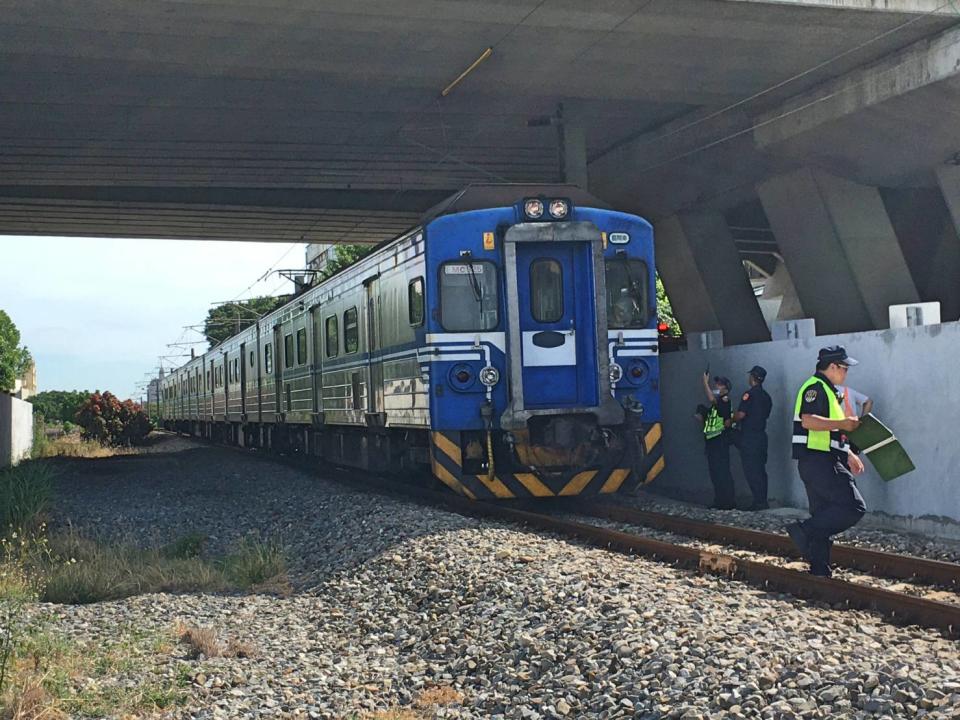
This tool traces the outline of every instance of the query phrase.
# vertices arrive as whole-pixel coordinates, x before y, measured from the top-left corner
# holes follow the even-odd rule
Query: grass
[[[183,624],[178,624],[176,631],[181,642],[189,646],[193,657],[203,657],[249,658],[256,656],[256,650],[252,644],[232,638],[223,643],[214,629],[210,628]]]
[[[0,719],[5,720],[57,720],[70,717],[141,717],[174,707],[188,696],[180,675],[190,676],[190,668],[171,677],[159,677],[149,672],[152,666],[162,667],[168,662],[164,656],[172,647],[170,632],[146,632],[132,628],[118,628],[118,641],[83,646],[35,626],[19,643],[13,664],[13,681],[0,696]]]
[[[456,704],[462,704],[464,700],[463,694],[449,686],[434,686],[424,690],[415,698],[411,707],[396,707],[364,714],[355,714],[348,716],[348,720],[427,720],[434,717],[436,708]]]
[[[79,432],[51,439],[45,437],[38,443],[35,438],[32,454],[33,458],[67,457],[72,458],[105,458],[120,455],[135,454],[139,451],[135,448],[105,446],[94,440],[81,439]]]
[[[245,538],[235,551],[220,559],[209,559],[199,556],[205,539],[202,535],[190,534],[162,548],[139,548],[131,544],[104,544],[73,533],[52,537],[50,553],[61,561],[47,564],[43,572],[45,581],[41,599],[47,602],[71,604],[80,604],[119,599],[139,594],[157,592],[216,592],[251,589],[261,591],[284,587],[286,583],[286,562],[283,546],[278,542]]]
[[[49,505],[52,497],[54,472],[48,465],[34,461],[26,461],[14,467],[0,471],[0,534],[19,532],[30,529],[38,524]]]

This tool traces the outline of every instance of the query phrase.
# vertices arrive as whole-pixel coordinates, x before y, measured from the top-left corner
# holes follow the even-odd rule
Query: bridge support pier
[[[685,332],[698,332],[723,329],[725,345],[742,344],[770,340],[770,335],[726,222],[721,212],[680,212],[657,223],[654,232],[658,268],[668,293],[672,291],[671,299],[674,311]]]
[[[919,301],[919,296],[878,190],[821,172],[805,168],[792,173],[772,178],[758,185],[758,193],[797,291],[800,302],[808,315],[816,318],[818,334],[828,334],[886,328],[889,324],[888,305]]]

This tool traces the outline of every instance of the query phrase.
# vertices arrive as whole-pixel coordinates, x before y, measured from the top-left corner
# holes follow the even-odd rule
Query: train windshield
[[[609,329],[625,329],[645,327],[649,321],[649,312],[648,271],[646,263],[641,260],[635,260],[618,257],[613,259],[607,259],[605,266],[607,319]]]
[[[493,263],[482,261],[469,263],[459,262],[446,263],[441,267],[440,278],[441,322],[444,329],[451,332],[478,331],[495,329],[498,324],[498,287],[497,268]]]

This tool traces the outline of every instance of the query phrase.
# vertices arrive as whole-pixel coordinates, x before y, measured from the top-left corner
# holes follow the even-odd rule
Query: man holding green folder
[[[865,514],[865,503],[857,488],[854,476],[863,473],[864,464],[851,448],[846,435],[860,427],[859,418],[845,415],[842,406],[842,396],[836,387],[845,384],[848,370],[859,362],[847,355],[843,346],[831,346],[820,350],[815,374],[803,383],[796,398],[793,433],[793,456],[798,462],[798,469],[807,493],[811,517],[803,522],[792,523],[786,527],[788,534],[809,562],[811,574],[830,577],[831,572],[829,562],[833,536],[855,525]]]

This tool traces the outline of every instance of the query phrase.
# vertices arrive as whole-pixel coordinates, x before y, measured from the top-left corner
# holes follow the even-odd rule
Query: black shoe
[[[829,578],[832,577],[832,570],[828,564],[825,568],[815,568],[811,567],[810,574],[816,576],[825,577]]]
[[[799,522],[794,522],[785,526],[786,531],[795,545],[800,551],[803,558],[809,561],[810,557],[810,541],[807,534]]]

